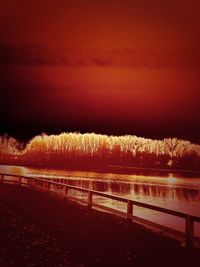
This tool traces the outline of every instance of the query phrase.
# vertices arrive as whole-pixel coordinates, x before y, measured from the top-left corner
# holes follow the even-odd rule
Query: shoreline
[[[15,165],[9,164],[1,164],[0,162],[0,165],[5,166],[14,166],[18,167],[31,168],[41,170],[45,170],[51,171],[49,170],[76,172],[86,172],[107,173],[115,174],[134,175],[142,175],[149,176],[154,175],[160,177],[166,177],[166,175],[177,174],[178,177],[189,178],[199,178],[200,176],[200,170],[196,170],[168,169],[161,169],[151,168],[135,167],[127,166],[109,165],[108,167],[100,169],[98,168],[89,168],[91,169],[83,168],[76,168],[78,169],[72,168],[55,167],[43,166],[23,165],[13,164]]]

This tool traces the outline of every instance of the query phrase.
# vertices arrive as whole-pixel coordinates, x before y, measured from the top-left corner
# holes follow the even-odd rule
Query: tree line
[[[121,136],[111,136],[92,133],[62,133],[58,135],[52,135],[42,134],[35,137],[26,144],[21,143],[15,139],[6,135],[0,137],[0,164],[13,164],[26,166],[43,167],[49,167],[69,169],[76,169],[99,170],[104,169],[111,165],[114,166],[124,166],[150,168],[185,169],[200,170],[200,145],[191,143],[190,141],[173,138],[166,138],[162,140],[156,140],[129,135]]]

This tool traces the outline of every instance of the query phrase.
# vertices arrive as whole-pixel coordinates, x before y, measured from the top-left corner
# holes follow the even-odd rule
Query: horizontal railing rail
[[[88,207],[92,208],[92,206],[106,210],[117,214],[125,217],[131,220],[134,220],[145,224],[145,223],[156,227],[156,226],[163,230],[167,230],[172,233],[176,233],[180,235],[180,232],[150,221],[150,220],[143,219],[138,217],[134,216],[134,211],[133,207],[136,206],[156,211],[174,216],[185,219],[185,233],[183,233],[185,239],[185,243],[187,247],[193,246],[194,241],[200,241],[200,238],[194,237],[194,222],[200,223],[200,217],[173,210],[154,205],[141,202],[137,201],[127,198],[112,194],[110,194],[90,189],[74,186],[68,184],[57,182],[51,180],[56,179],[51,177],[47,179],[43,177],[39,176],[35,177],[31,176],[18,175],[12,174],[0,173],[0,182],[15,183],[19,185],[27,185],[31,186],[35,185],[38,186],[43,187],[49,191],[51,191],[51,185],[57,186],[61,188],[65,188],[65,195],[72,199],[86,203]],[[120,211],[116,209],[105,206],[101,204],[95,203],[93,201],[93,196],[99,196],[110,199],[125,203],[127,204],[127,208],[126,212]],[[78,198],[72,197],[67,194],[69,189],[87,193],[87,201]],[[14,177],[18,180],[11,180],[5,177]],[[31,183],[23,182],[23,179],[31,181]]]

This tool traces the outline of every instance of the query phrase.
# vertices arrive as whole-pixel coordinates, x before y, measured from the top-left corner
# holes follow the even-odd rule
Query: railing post
[[[4,175],[2,173],[1,175],[1,183],[3,183],[4,179]]]
[[[47,182],[47,187],[50,192],[51,189],[51,182]]]
[[[69,187],[65,186],[65,195],[68,195],[68,188]]]
[[[194,223],[191,217],[189,216],[186,217],[185,226],[186,229],[185,236],[186,247],[191,247],[189,248],[193,247],[193,243],[194,229]]]
[[[20,187],[22,182],[22,177],[20,176],[19,175],[18,184]]]
[[[27,184],[30,186],[34,185],[33,184],[33,179],[31,178],[27,180]]]
[[[88,191],[88,207],[91,208],[92,208],[92,192],[90,191]]]
[[[127,218],[130,219],[131,219],[131,217],[133,214],[133,202],[130,200],[128,200],[127,203]]]

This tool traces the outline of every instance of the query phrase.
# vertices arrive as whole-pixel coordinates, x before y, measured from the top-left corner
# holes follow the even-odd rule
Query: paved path
[[[46,233],[56,240],[66,251],[69,251],[70,259],[75,262],[73,266],[92,266],[90,267],[100,266],[107,267],[118,266],[122,267],[127,266],[188,266],[196,266],[196,262],[200,260],[200,253],[195,250],[189,251],[181,247],[177,241],[172,240],[162,237],[124,219],[113,215],[93,210],[88,210],[87,207],[68,201],[55,200],[52,196],[27,188],[4,184],[0,184],[0,201],[2,201],[31,223],[38,226]]]

